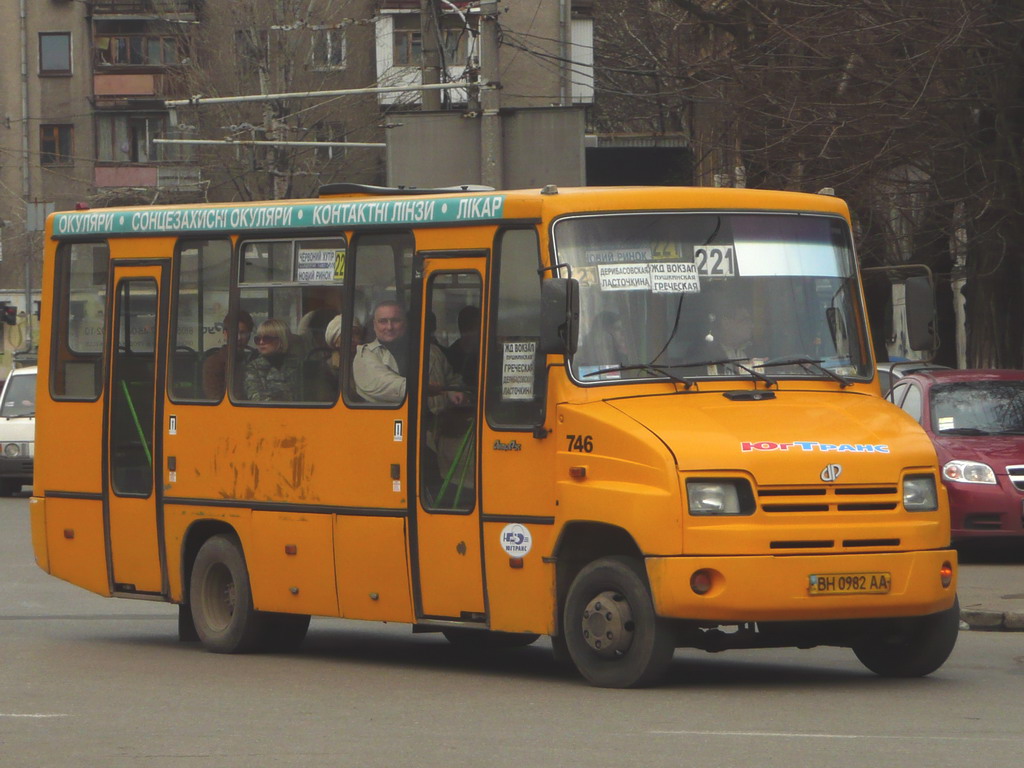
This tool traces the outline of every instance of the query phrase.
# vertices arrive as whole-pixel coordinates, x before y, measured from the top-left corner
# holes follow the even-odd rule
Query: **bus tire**
[[[633,558],[609,557],[591,562],[580,571],[569,588],[564,605],[564,636],[570,657],[580,674],[593,685],[601,687],[624,688],[651,685],[660,679],[670,663],[675,647],[673,633],[667,623],[656,615],[649,588],[643,574],[642,565]]]
[[[469,651],[483,651],[525,647],[539,639],[539,635],[530,633],[517,633],[483,630],[456,628],[442,629],[442,634],[452,646]]]
[[[853,646],[854,655],[870,670],[881,677],[919,677],[928,675],[942,666],[952,652],[959,635],[960,611],[958,597],[950,609],[929,616],[890,620],[881,624],[883,628],[856,642]]]
[[[244,556],[239,541],[232,535],[219,534],[211,537],[201,546],[193,565],[190,586],[190,602],[195,628],[200,640],[208,650],[218,653],[245,653],[259,650],[265,646],[269,630],[267,616],[253,608],[251,588]]]

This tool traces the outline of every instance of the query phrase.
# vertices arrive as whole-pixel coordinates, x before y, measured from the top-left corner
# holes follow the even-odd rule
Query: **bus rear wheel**
[[[253,609],[251,587],[240,542],[232,535],[218,534],[210,538],[201,546],[193,565],[190,584],[189,599],[196,632],[204,646],[211,651],[219,653],[244,653],[258,650],[267,642],[269,629],[267,615]]]
[[[653,684],[661,678],[671,661],[675,646],[671,628],[655,613],[652,599],[640,563],[631,558],[611,557],[597,560],[584,567],[574,579],[567,593],[564,608],[564,636],[569,655],[581,675],[594,686],[616,688],[638,687]]]
[[[952,652],[959,634],[960,611],[958,599],[955,599],[953,606],[946,611],[922,617],[895,619],[881,623],[878,631],[873,632],[853,645],[853,650],[858,659],[871,671],[882,677],[919,677],[928,675],[942,666]]]

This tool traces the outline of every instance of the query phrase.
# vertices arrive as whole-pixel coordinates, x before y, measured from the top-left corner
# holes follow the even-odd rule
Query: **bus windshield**
[[[684,213],[638,213],[566,217],[554,223],[553,236],[557,261],[570,267],[580,286],[580,340],[570,368],[579,383],[634,379],[739,377],[865,379],[871,375],[865,328],[848,225],[839,217],[795,214]]]

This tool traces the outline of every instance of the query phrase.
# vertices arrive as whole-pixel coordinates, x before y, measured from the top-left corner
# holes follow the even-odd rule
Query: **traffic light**
[[[11,325],[16,325],[17,323],[18,310],[16,306],[12,306],[6,301],[0,301],[0,318],[5,323]]]

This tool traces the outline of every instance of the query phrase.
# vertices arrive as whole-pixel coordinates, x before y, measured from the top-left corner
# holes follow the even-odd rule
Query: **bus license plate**
[[[813,574],[809,576],[809,585],[808,590],[810,595],[869,594],[884,594],[889,593],[891,586],[891,572],[867,572],[858,573]]]

